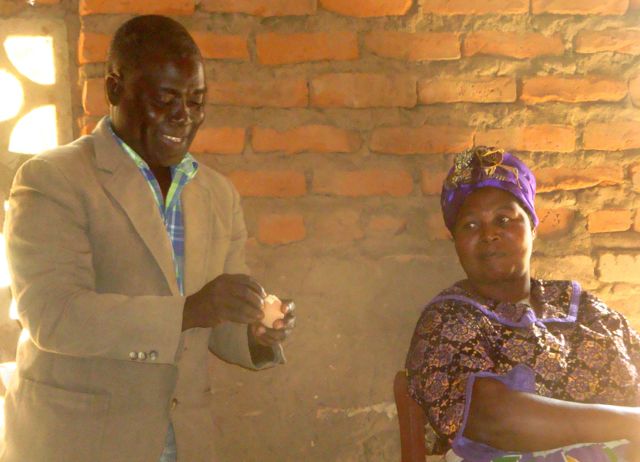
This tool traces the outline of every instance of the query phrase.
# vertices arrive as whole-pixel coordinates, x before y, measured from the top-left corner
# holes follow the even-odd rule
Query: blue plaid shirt
[[[158,182],[148,165],[138,154],[112,131],[114,137],[137,166],[151,189],[172,245],[176,277],[180,294],[184,296],[184,238],[185,234],[182,209],[181,193],[185,185],[197,175],[198,163],[190,153],[186,153],[182,161],[177,165],[170,167],[172,180],[166,199],[164,199]]]

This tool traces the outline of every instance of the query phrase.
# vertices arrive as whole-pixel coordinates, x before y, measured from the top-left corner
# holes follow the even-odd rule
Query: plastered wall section
[[[206,121],[191,149],[201,161],[228,175],[241,192],[249,231],[248,256],[254,273],[270,291],[297,300],[298,326],[286,348],[289,362],[285,367],[259,373],[243,372],[212,359],[214,436],[222,461],[398,461],[399,441],[392,392],[393,375],[402,366],[412,331],[422,307],[435,293],[463,276],[439,212],[439,190],[454,153],[479,144],[499,145],[516,153],[532,167],[538,179],[537,209],[541,220],[532,264],[537,277],[575,279],[640,325],[640,0],[385,0],[152,0],[144,1],[60,0],[0,9],[3,15],[22,17],[34,14],[62,17],[68,22],[76,131],[88,132],[107,111],[101,80],[108,42],[118,25],[136,13],[170,14],[190,29],[205,56],[209,89]]]

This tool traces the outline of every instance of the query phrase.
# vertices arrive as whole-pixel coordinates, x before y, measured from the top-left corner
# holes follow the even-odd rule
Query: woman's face
[[[480,285],[498,282],[516,281],[529,278],[530,259],[535,232],[532,228],[528,214],[512,194],[501,189],[487,187],[475,191],[468,196],[459,211],[453,234],[456,250],[461,264],[470,282]]]

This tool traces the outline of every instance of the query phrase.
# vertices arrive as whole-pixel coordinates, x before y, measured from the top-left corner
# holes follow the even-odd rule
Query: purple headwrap
[[[535,212],[534,203],[536,188],[536,181],[534,175],[526,165],[514,155],[497,148],[482,146],[477,146],[455,156],[453,166],[450,170],[444,182],[441,194],[441,207],[446,226],[453,233],[458,213],[468,195],[479,188],[492,187],[504,190],[515,196],[523,207],[528,213],[534,228],[538,225],[539,221]]]

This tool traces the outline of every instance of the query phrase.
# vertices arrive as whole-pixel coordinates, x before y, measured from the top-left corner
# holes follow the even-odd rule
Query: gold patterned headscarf
[[[498,148],[483,146],[478,146],[457,154],[454,158],[454,163],[445,180],[441,195],[441,205],[445,222],[449,230],[453,232],[458,212],[464,201],[471,192],[484,187],[493,187],[505,190],[515,196],[529,214],[534,228],[538,225],[538,219],[535,212],[534,205],[536,182],[534,175],[526,165],[515,156]]]

